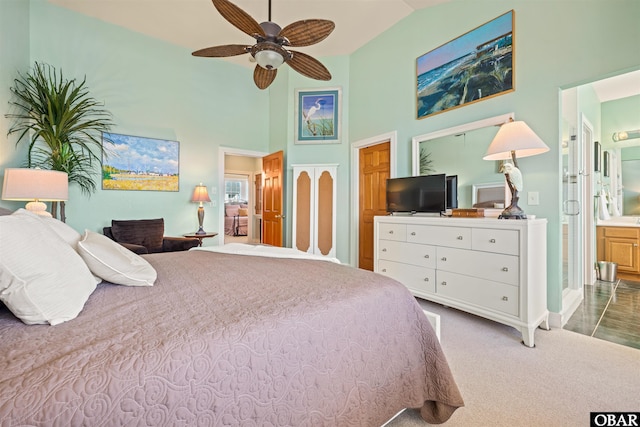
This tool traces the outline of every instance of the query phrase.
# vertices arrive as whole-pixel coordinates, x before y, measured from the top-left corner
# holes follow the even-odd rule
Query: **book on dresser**
[[[374,221],[374,271],[393,278],[404,284],[414,296],[455,308],[514,327],[521,332],[524,344],[529,347],[534,347],[534,332],[540,326],[548,330],[546,244],[546,219],[524,220],[511,220],[488,218],[395,216],[375,216]]]

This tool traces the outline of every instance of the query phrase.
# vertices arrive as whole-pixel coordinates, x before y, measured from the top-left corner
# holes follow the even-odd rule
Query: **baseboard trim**
[[[558,313],[554,312],[550,312],[549,321],[551,327],[558,328],[563,328],[568,321],[580,305],[583,299],[583,295],[582,291],[577,289],[571,290],[567,289],[563,292],[562,305],[562,310]]]

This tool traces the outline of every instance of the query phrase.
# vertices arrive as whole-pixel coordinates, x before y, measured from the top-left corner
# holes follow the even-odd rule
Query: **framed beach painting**
[[[295,128],[295,144],[323,144],[340,143],[341,121],[341,88],[327,88],[323,89],[295,90],[295,113],[296,117]]]
[[[102,189],[107,190],[167,191],[172,192],[179,192],[179,142],[176,141],[103,132],[102,139],[104,150],[102,165]]]
[[[420,119],[452,109],[514,91],[514,11],[512,10],[417,58],[416,65],[416,83],[417,93],[416,118]]]

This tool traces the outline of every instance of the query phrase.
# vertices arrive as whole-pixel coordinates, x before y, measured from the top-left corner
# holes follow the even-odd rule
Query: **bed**
[[[225,234],[232,236],[247,236],[248,218],[248,204],[225,204],[225,218],[224,216],[225,224]]]
[[[424,419],[434,424],[446,421],[463,402],[437,338],[419,305],[403,285],[384,276],[328,261],[290,257],[274,257],[204,250],[151,254],[140,258],[158,274],[152,286],[123,286],[104,281],[96,285],[77,317],[55,325],[26,325],[0,303],[0,425],[71,426],[141,425],[264,426],[379,426],[404,408],[419,408]],[[79,245],[94,234],[86,232]],[[39,250],[32,241],[30,252]]]

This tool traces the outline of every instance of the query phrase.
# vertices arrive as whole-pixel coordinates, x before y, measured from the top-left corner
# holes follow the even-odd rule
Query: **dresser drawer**
[[[435,269],[421,267],[385,260],[379,260],[377,273],[383,274],[396,280],[402,283],[410,290],[425,293],[435,293]]]
[[[515,230],[489,229],[482,229],[474,228],[472,231],[472,244],[471,248],[475,250],[498,253],[513,255],[519,255],[519,232]]]
[[[385,223],[379,223],[379,239],[401,241],[406,241],[407,226],[405,224]]]
[[[436,250],[436,257],[437,269],[452,272],[456,272],[468,276],[473,276],[497,282],[504,283],[515,286],[519,286],[519,258],[511,255],[498,254],[451,248],[439,247]]]
[[[408,242],[460,248],[471,249],[471,229],[459,227],[448,227],[424,225],[407,225],[406,238]]]
[[[439,270],[437,271],[436,294],[447,297],[475,305],[482,309],[488,309],[515,316],[519,316],[519,289],[516,287],[491,281]]]
[[[435,255],[435,247],[429,245],[425,245],[387,240],[380,240],[378,246],[378,258],[388,260],[430,268],[435,268],[436,264]]]

